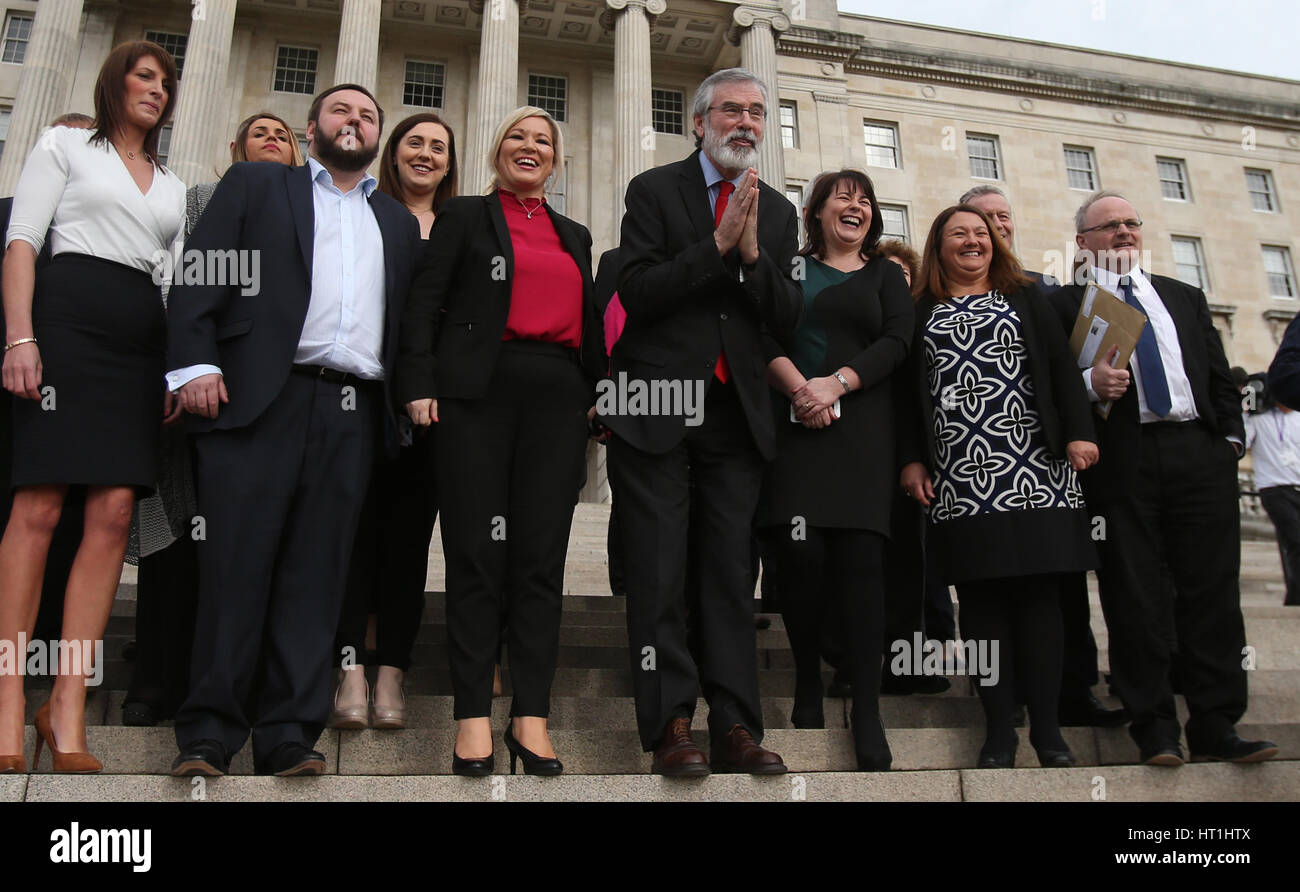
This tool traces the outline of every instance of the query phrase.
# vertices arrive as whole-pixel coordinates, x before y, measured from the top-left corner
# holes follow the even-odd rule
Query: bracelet
[[[834,376],[842,385],[846,393],[852,393],[851,388],[848,381],[841,373],[837,371]]]
[[[18,346],[29,343],[36,344],[37,342],[34,337],[28,337],[19,339],[5,345],[4,350],[6,353]]]

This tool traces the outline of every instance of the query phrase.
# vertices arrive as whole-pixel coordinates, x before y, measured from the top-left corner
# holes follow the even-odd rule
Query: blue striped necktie
[[[1144,326],[1135,351],[1141,371],[1141,388],[1148,409],[1157,416],[1164,417],[1170,413],[1171,400],[1165,368],[1161,358],[1150,316],[1136,296],[1130,276],[1123,276],[1120,281],[1122,296],[1126,302],[1147,316],[1147,322]]]

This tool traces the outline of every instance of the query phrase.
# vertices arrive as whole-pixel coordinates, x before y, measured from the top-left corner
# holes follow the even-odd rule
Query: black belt
[[[345,384],[351,383],[360,384],[376,384],[380,382],[361,378],[357,374],[338,370],[316,365],[298,364],[294,363],[292,367],[293,372],[327,381],[332,383]]]

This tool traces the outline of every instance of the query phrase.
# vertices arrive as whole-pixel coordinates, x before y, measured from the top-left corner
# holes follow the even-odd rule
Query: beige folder
[[[1077,358],[1079,369],[1085,369],[1093,366],[1097,358],[1104,356],[1115,346],[1119,351],[1113,362],[1113,368],[1127,368],[1147,320],[1143,313],[1125,302],[1121,297],[1090,280],[1086,285],[1078,316],[1070,338],[1070,346]],[[1104,418],[1108,417],[1112,405],[1111,401],[1102,401],[1095,404],[1096,411]]]

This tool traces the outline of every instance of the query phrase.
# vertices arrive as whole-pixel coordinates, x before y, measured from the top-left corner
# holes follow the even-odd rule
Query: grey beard
[[[750,148],[734,147],[725,141],[740,132],[752,139],[755,138],[751,130],[735,130],[721,135],[706,130],[704,148],[712,160],[724,167],[732,169],[743,169],[755,166],[758,156],[757,146]]]

